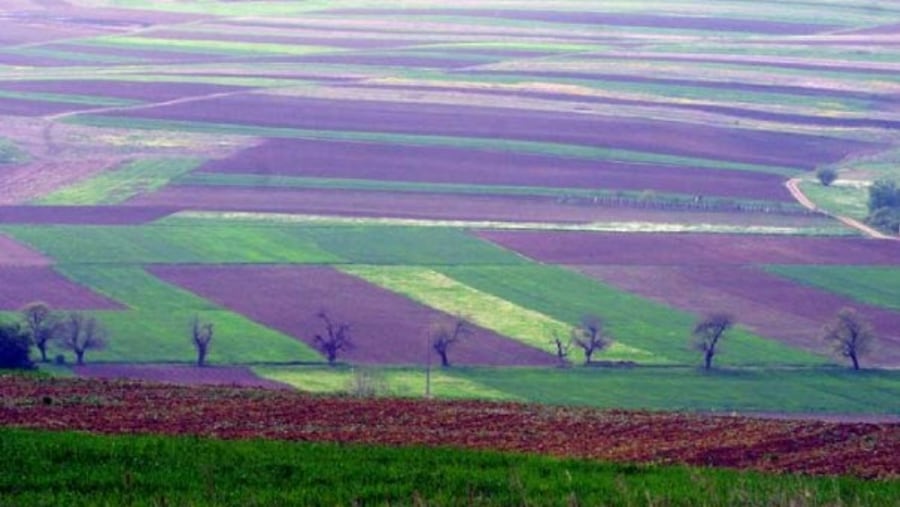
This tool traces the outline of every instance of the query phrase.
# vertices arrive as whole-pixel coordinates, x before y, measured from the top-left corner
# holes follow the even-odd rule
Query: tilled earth
[[[631,462],[673,463],[816,474],[847,474],[867,478],[900,478],[900,423],[850,423],[729,417],[690,414],[598,410],[504,403],[337,397],[323,397],[287,391],[224,387],[183,387],[139,382],[0,376],[0,425],[58,430],[80,430],[101,433],[189,434],[229,439],[262,438],[283,440],[351,442],[368,444],[452,446]]]

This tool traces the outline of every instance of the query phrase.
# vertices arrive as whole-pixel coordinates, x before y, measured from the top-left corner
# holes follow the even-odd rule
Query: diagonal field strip
[[[572,326],[536,311],[528,309],[496,296],[477,290],[438,272],[425,267],[409,266],[354,266],[342,266],[341,270],[450,314],[460,315],[480,326],[554,354],[553,336],[567,340]],[[664,357],[615,341],[603,354],[604,359],[630,361],[659,364],[668,362]]]

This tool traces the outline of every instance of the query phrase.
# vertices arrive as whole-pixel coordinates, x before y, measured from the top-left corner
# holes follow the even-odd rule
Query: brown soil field
[[[734,128],[720,128],[693,124],[565,113],[451,105],[306,98],[255,94],[235,96],[129,111],[124,115],[145,118],[184,120],[288,127],[321,130],[339,130],[423,134],[521,140],[607,147],[676,155],[811,169],[821,163],[838,161],[848,154],[873,147],[867,143],[808,135],[757,131]],[[109,113],[117,117],[123,113]]]
[[[812,227],[833,225],[820,215],[792,215],[745,212],[717,212],[686,209],[662,209],[584,203],[561,203],[550,197],[428,194],[424,193],[297,189],[245,188],[206,186],[173,186],[154,193],[137,196],[124,204],[130,210],[109,214],[109,218],[128,223],[153,220],[179,209],[294,213],[326,215],[421,219],[526,222],[530,221],[574,223],[605,222],[703,223],[744,225]],[[75,223],[88,221],[92,216],[84,210],[81,215],[61,215]]]
[[[783,178],[777,175],[740,171],[732,171],[571,159],[547,156],[442,147],[413,146],[386,144],[280,139],[272,139],[223,159],[211,161],[201,167],[201,171],[233,173],[445,183],[467,183],[487,185],[541,186],[571,188],[599,188],[621,190],[652,190],[695,195],[709,195],[791,202],[792,198],[783,186]]]
[[[875,240],[852,237],[807,237],[713,234],[648,234],[563,232],[521,231],[480,231],[478,236],[543,262],[572,265],[671,265],[684,266],[766,264],[894,265],[900,257],[900,242]]]
[[[753,330],[761,335],[810,350],[828,352],[821,339],[823,324],[844,307],[853,307],[872,324],[878,337],[877,349],[862,361],[868,365],[882,367],[900,367],[900,313],[860,303],[848,298],[799,284],[750,266],[595,266],[576,267],[582,272],[621,289],[697,314],[725,311],[736,316],[739,324]]]
[[[341,355],[340,359],[353,363],[374,364],[422,364],[429,351],[426,340],[428,329],[438,319],[448,318],[443,313],[329,267],[230,266],[155,266],[149,271],[167,282],[175,284],[253,320],[314,345],[314,334],[324,332],[323,323],[315,315],[324,308],[335,321],[350,323],[355,348]],[[451,363],[463,365],[553,365],[556,361],[552,355],[503,337],[485,329],[475,327],[474,334],[457,344],[450,353]]]
[[[24,100],[4,98],[0,98],[0,115],[21,116],[37,116],[89,109],[91,106],[79,104],[33,100]]]
[[[205,366],[201,368],[191,365],[159,364],[89,364],[72,368],[79,377],[109,379],[127,379],[184,385],[211,385],[253,387],[271,389],[290,389],[287,385],[274,381],[260,378],[247,367],[217,366]]]
[[[123,309],[121,305],[65,278],[49,267],[33,266],[11,266],[0,264],[0,310],[15,311],[34,301],[43,301],[53,308],[60,310],[108,310]]]
[[[669,413],[610,411],[504,403],[398,399],[370,399],[312,396],[288,391],[211,387],[190,387],[132,382],[28,377],[0,375],[0,389],[5,394],[0,424],[7,426],[117,433],[189,434],[231,439],[264,438],[283,440],[349,442],[395,445],[453,446],[631,462],[674,463],[814,474],[846,474],[869,478],[900,478],[900,424],[874,424],[762,419]]]
[[[20,267],[23,266],[47,266],[52,264],[51,260],[42,254],[30,248],[15,241],[10,237],[0,234],[0,268],[4,268],[12,266]]]

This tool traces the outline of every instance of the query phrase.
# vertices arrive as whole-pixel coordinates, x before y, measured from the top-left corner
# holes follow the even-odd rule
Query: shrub
[[[17,324],[8,324],[0,323],[0,368],[13,369],[32,369],[34,365],[30,357],[30,352],[32,344],[27,332],[26,332]]]
[[[834,169],[829,167],[825,167],[819,169],[816,173],[816,177],[823,186],[830,186],[837,178],[837,171]]]

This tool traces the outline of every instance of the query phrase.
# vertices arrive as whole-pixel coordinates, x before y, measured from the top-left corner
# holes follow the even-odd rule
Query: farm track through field
[[[836,219],[841,222],[850,227],[860,231],[865,235],[873,239],[892,240],[900,240],[898,237],[887,235],[855,219],[844,216],[836,215],[821,209],[805,195],[799,187],[799,183],[803,180],[799,178],[792,178],[785,183],[786,187],[794,198],[803,206],[810,210],[824,214]]]

